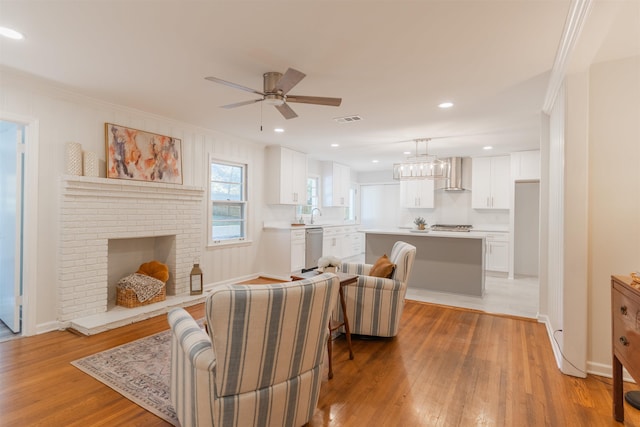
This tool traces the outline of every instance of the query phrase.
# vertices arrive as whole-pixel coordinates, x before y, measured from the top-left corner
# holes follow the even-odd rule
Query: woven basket
[[[157,302],[164,301],[166,298],[166,286],[163,286],[158,294],[152,298],[144,302],[140,302],[137,297],[136,293],[131,289],[125,289],[117,288],[117,296],[116,305],[123,306],[129,308],[137,307],[146,305]]]

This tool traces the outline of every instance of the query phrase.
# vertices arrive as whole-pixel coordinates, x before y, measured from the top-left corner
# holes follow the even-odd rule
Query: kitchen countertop
[[[291,224],[278,222],[276,223],[263,223],[263,229],[291,230],[301,229],[316,228],[339,227],[360,227],[360,224],[341,224],[329,223],[307,224],[303,224],[297,225]]]
[[[485,232],[474,231],[464,232],[435,231],[429,230],[425,232],[413,229],[363,229],[363,233],[379,234],[402,235],[408,235],[422,237],[447,237],[473,239],[481,239],[485,238],[487,233]]]

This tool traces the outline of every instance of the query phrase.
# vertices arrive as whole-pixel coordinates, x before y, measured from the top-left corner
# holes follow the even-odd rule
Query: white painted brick
[[[102,312],[106,311],[107,305],[107,304],[101,301],[95,301],[86,304],[87,308],[94,309],[94,313]]]
[[[194,257],[199,256],[202,238],[201,234],[206,232],[203,222],[205,205],[204,188],[166,184],[107,180],[103,178],[72,177],[63,179],[62,203],[60,223],[61,235],[59,251],[60,268],[58,273],[60,318],[66,320],[106,311],[108,294],[107,285],[108,239],[176,235],[175,260],[168,263],[172,271],[173,291],[179,294],[188,294],[188,274]]]

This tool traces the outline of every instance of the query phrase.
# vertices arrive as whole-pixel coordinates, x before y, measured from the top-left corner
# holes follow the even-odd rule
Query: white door
[[[20,307],[21,303],[22,276],[22,208],[24,155],[23,132],[22,126],[9,122],[0,122],[0,265],[0,320],[14,332],[18,334],[21,330]]]

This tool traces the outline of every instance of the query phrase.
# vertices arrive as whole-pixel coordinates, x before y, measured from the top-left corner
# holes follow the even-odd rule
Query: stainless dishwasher
[[[303,271],[311,270],[317,268],[319,258],[322,257],[323,245],[323,229],[319,227],[317,228],[307,228],[305,238],[305,267]]]

